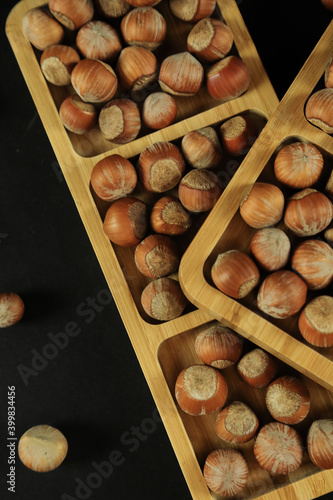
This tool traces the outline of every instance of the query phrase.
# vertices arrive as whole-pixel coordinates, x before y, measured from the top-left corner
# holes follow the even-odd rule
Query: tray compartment
[[[180,409],[174,397],[174,390],[176,378],[182,369],[193,364],[202,363],[196,354],[194,346],[197,335],[203,330],[210,327],[214,322],[210,322],[166,340],[159,347],[159,360],[171,394],[174,400],[187,433],[192,443],[200,467],[202,470],[207,455],[215,449],[228,447],[237,449],[242,452],[249,465],[250,474],[245,489],[236,497],[246,499],[261,498],[261,495],[267,495],[268,499],[279,498],[279,489],[282,488],[281,495],[285,486],[291,486],[304,478],[309,480],[322,472],[310,460],[306,452],[301,467],[287,476],[272,476],[258,465],[253,453],[254,439],[241,445],[232,445],[222,441],[217,435],[215,429],[215,422],[218,413],[196,417],[187,414]],[[292,375],[303,381],[308,388],[311,396],[311,404],[309,414],[301,423],[292,426],[299,432],[304,442],[306,442],[307,431],[313,420],[321,418],[332,418],[333,404],[333,394],[329,391],[312,380],[293,369],[278,359],[278,371],[276,377],[283,375]],[[226,405],[235,400],[243,401],[255,412],[259,420],[259,428],[273,420],[268,411],[265,404],[265,388],[261,389],[250,388],[237,375],[236,364],[220,371],[227,381],[229,392]],[[256,347],[256,345],[244,338],[242,355]],[[213,494],[212,497],[218,499],[223,498]]]

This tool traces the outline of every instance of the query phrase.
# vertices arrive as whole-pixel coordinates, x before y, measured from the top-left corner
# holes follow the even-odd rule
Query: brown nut
[[[216,4],[216,0],[170,0],[169,6],[173,15],[177,18],[183,21],[188,22],[195,22],[199,20],[210,16],[213,12],[215,8]]]
[[[259,425],[259,422],[257,417],[250,407],[241,401],[232,401],[229,405],[222,409],[218,415],[215,425],[216,432],[220,439],[226,442],[236,444],[245,443],[251,440],[255,435]]]
[[[116,200],[108,209],[104,219],[103,230],[110,241],[120,246],[126,247],[130,247],[138,244],[146,235],[148,227],[148,209],[145,203],[136,198],[129,197]]]
[[[305,189],[296,193],[287,200],[284,216],[284,222],[287,228],[295,234],[302,237],[307,236],[314,236],[327,228],[331,222],[333,217],[333,205],[329,198],[321,192],[311,188],[305,188]]]
[[[277,364],[275,358],[260,348],[257,348],[250,351],[243,356],[238,363],[237,367],[237,371],[240,377],[245,383],[251,387],[257,388],[259,389],[267,386],[273,379],[277,371]]]
[[[161,63],[158,81],[162,90],[174,95],[185,96],[191,96],[197,94],[202,85],[204,77],[204,72],[203,67],[199,61],[192,55],[188,52],[180,52],[182,53],[173,54],[165,58]]]
[[[187,38],[187,48],[192,53],[202,62],[214,62],[226,56],[229,52],[233,44],[233,36],[229,27],[222,21],[212,18],[204,18],[195,25],[190,32]]]
[[[308,100],[305,107],[305,115],[309,122],[316,126],[328,134],[333,134],[333,88],[324,88],[326,89],[321,89],[312,94]]]
[[[238,450],[229,448],[223,448],[212,451],[206,458],[203,471],[205,481],[210,490],[216,494],[223,497],[231,497],[237,495],[242,491],[246,484],[249,474],[249,467],[243,455]]]
[[[222,149],[216,132],[213,127],[205,127],[200,129],[189,132],[183,136],[181,143],[182,151],[188,163],[194,168],[212,168],[216,167],[222,158]]]
[[[136,103],[129,99],[121,98],[112,100],[106,103],[101,110],[98,119],[99,127],[105,139],[116,144],[125,144],[134,140],[138,135],[141,129],[141,118],[139,109]]]
[[[159,11],[151,7],[138,7],[127,13],[123,18],[121,24],[121,31],[124,39],[128,45],[141,46],[153,51],[159,47],[166,38],[167,26],[165,19]]]
[[[310,409],[310,394],[308,389],[300,379],[290,376],[281,376],[272,382],[266,389],[265,400],[268,411],[274,419],[285,424],[294,425],[304,420],[307,416]]]
[[[85,24],[90,21],[91,21],[94,15],[94,7],[93,0],[49,0],[48,5],[51,12],[56,19],[62,24],[70,30],[74,30],[78,29]]]
[[[20,321],[24,313],[24,309],[25,309],[23,301],[20,296],[15,293],[11,292],[4,292],[0,294],[0,328],[4,328],[9,327],[15,324]]]
[[[193,416],[206,415],[219,411],[224,405],[227,399],[228,391],[227,382],[221,373],[216,369],[207,365],[195,364],[183,369],[178,376],[175,385],[175,396],[178,404],[183,411]]]
[[[309,289],[314,290],[320,290],[330,285],[333,280],[333,248],[327,243],[321,240],[313,239],[307,239],[299,244],[294,251],[292,256],[291,263],[293,270],[299,274],[305,282]]]
[[[164,196],[155,203],[151,211],[150,218],[150,223],[151,227],[155,232],[171,236],[184,234],[191,226],[192,222],[192,218],[176,197],[168,196]]]
[[[67,96],[61,104],[59,110],[59,116],[65,128],[74,133],[81,135],[87,132],[97,125],[98,115],[97,109],[93,104],[85,102],[77,95]]]
[[[218,322],[217,322],[200,332],[196,338],[195,343],[195,350],[197,355],[203,363],[204,363],[218,369],[223,369],[239,361],[242,351],[242,341],[238,335],[234,331]]]
[[[166,127],[172,124],[175,120],[177,116],[177,104],[174,98],[170,95],[164,92],[154,92],[148,96],[144,101],[142,111],[142,119],[145,125],[151,129],[158,130]]]
[[[101,61],[110,62],[114,61],[118,56],[122,49],[122,43],[119,35],[116,29],[106,22],[99,20],[93,20],[83,25],[78,31],[76,38],[76,44],[79,50],[84,57],[90,59],[96,59]]]
[[[93,103],[103,103],[109,101],[114,95],[117,89],[118,81],[116,74],[110,65],[102,61],[87,59],[83,59],[73,69],[71,76],[71,82],[74,89],[83,101]]]
[[[217,201],[221,194],[222,190],[218,177],[212,171],[205,169],[193,169],[186,174],[181,180],[178,187],[178,193],[179,199],[185,208],[190,212],[197,213],[211,210]]]
[[[249,71],[244,61],[237,56],[230,55],[213,64],[206,73],[206,85],[209,94],[216,99],[225,101],[229,101],[238,97],[247,91],[251,82],[251,79]]]
[[[253,145],[258,135],[254,121],[248,116],[237,115],[225,121],[220,128],[220,135],[223,148],[226,152],[233,156],[238,156],[245,155]]]
[[[66,45],[57,44],[49,46],[44,50],[41,56],[40,63],[42,72],[47,81],[57,86],[63,86],[71,84],[71,73],[76,64],[80,61],[80,56],[74,48]]]
[[[21,437],[18,444],[18,454],[20,459],[25,466],[30,469],[37,472],[46,472],[54,470],[61,465],[67,454],[68,448],[68,444],[64,435],[57,429],[48,425],[37,425],[26,431]]]
[[[178,147],[171,142],[161,141],[145,148],[140,154],[137,165],[139,177],[145,189],[151,192],[156,192],[161,193],[169,190],[175,187],[179,182],[185,170],[185,162]]]
[[[249,192],[245,198],[241,203],[240,208],[240,214],[246,223],[253,228],[259,229],[272,226],[279,222],[283,215],[285,200],[282,191],[276,186],[274,184],[262,182],[255,182],[252,186]]]
[[[260,310],[272,317],[282,319],[297,314],[305,304],[307,295],[307,287],[304,281],[294,272],[287,270],[281,270],[270,273],[261,284],[257,297],[257,304]]]
[[[42,51],[51,45],[59,44],[63,41],[65,34],[63,27],[47,10],[42,7],[36,7],[27,11],[23,17],[22,22],[22,29],[25,36],[34,47]]]
[[[118,154],[112,154],[97,162],[91,173],[91,184],[95,193],[103,200],[111,202],[124,197],[133,192],[137,183],[137,176],[135,168],[129,160]]]
[[[116,71],[120,81],[125,90],[131,91],[135,93],[140,91],[152,83],[156,79],[157,71],[157,59],[153,52],[146,48],[135,46],[128,46],[123,49],[120,54],[116,66]]]
[[[155,279],[165,277],[172,274],[177,271],[180,260],[180,252],[178,246],[174,240],[167,236],[158,234],[151,234],[142,240],[137,246],[134,253],[134,257],[135,263],[139,271],[145,276]]]
[[[214,283],[219,290],[230,297],[238,299],[243,298],[247,295],[258,285],[260,277],[259,270],[254,262],[246,253],[233,249],[232,250],[226,251],[218,255],[211,269],[211,276]]]
[[[168,321],[179,317],[183,312],[187,304],[186,298],[182,291],[178,282],[168,277],[163,277],[152,281],[145,287],[141,295],[141,303],[144,310],[148,316],[159,321]]]
[[[308,343],[319,347],[333,347],[333,297],[326,295],[322,295],[314,298],[306,305],[299,316],[298,325],[301,334]]]

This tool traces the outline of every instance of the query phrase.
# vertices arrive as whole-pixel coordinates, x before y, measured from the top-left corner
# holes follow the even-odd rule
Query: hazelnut
[[[273,184],[261,182],[255,182],[247,195],[240,205],[240,214],[246,223],[250,226],[257,229],[273,226],[282,219],[285,201],[283,193],[278,187]]]
[[[169,190],[175,187],[179,182],[185,170],[185,162],[178,147],[172,143],[162,141],[153,144],[145,148],[140,154],[137,165],[140,180],[147,191],[161,193]]]
[[[93,104],[85,102],[77,95],[70,95],[61,104],[59,110],[59,116],[65,128],[74,133],[81,135],[87,132],[97,125],[98,113],[96,108]]]
[[[297,314],[305,304],[307,293],[307,287],[304,281],[294,272],[287,270],[280,270],[272,273],[261,283],[257,297],[257,304],[260,310],[272,317],[282,319]]]
[[[24,305],[23,301],[20,296],[15,293],[11,292],[4,292],[0,294],[0,328],[4,328],[9,327],[15,324],[20,321],[23,316],[24,312]]]
[[[68,45],[49,45],[42,53],[40,61],[41,70],[47,81],[55,85],[60,86],[70,85],[71,81],[71,73],[75,65],[80,61],[80,57],[76,50]]]
[[[333,347],[333,297],[326,295],[322,295],[314,298],[304,307],[299,317],[298,324],[299,330],[304,339],[312,345],[320,347]]]
[[[203,62],[214,62],[226,56],[229,52],[233,44],[233,35],[229,27],[223,22],[217,19],[206,17],[208,18],[201,19],[191,30],[187,38],[187,47],[190,52],[194,54],[197,58]]]
[[[312,94],[308,100],[305,107],[305,115],[308,121],[319,128],[323,131],[328,134],[333,134],[333,88],[324,88],[326,89],[321,89]]]
[[[153,205],[150,216],[150,223],[151,227],[155,232],[172,236],[175,235],[180,235],[186,232],[191,227],[192,221],[190,214],[185,209],[176,197],[169,196],[165,196],[161,198]]]
[[[260,389],[267,386],[271,381],[275,375],[277,370],[277,366],[275,358],[260,348],[256,348],[245,354],[240,360],[237,365],[237,371],[239,376],[245,383],[251,387]]]
[[[196,338],[195,343],[195,350],[197,355],[203,363],[214,367],[218,369],[222,369],[232,365],[238,361],[242,352],[242,342],[239,336],[234,331],[220,323],[216,322],[216,323],[200,332]]]
[[[92,20],[81,27],[77,33],[76,40],[76,44],[81,53],[85,58],[92,59],[96,59],[102,61],[114,61],[120,53],[122,49],[122,43],[119,35],[116,29],[104,21],[98,20]]]
[[[224,448],[212,451],[206,458],[203,471],[204,478],[207,485],[213,493],[226,497],[231,497],[237,495],[242,491],[246,484],[249,474],[249,469],[246,461],[241,453],[235,449]]]
[[[178,187],[178,195],[181,202],[188,211],[195,213],[204,212],[212,209],[220,196],[222,191],[217,175],[212,172],[212,171],[204,169],[195,169],[188,172],[181,180]]]
[[[319,178],[323,169],[324,163],[323,157],[319,150],[314,146],[312,144],[300,142],[296,142],[285,146],[279,151],[274,161],[274,172],[277,179],[284,184],[292,188],[300,189],[312,186]]]
[[[298,432],[293,428],[286,424],[278,422],[270,422],[262,427],[257,435],[254,447],[254,454],[256,459],[261,467],[266,470],[272,475],[288,474],[299,468],[303,459],[303,445],[302,440]]]
[[[26,431],[21,437],[18,444],[18,454],[20,459],[25,466],[30,469],[37,472],[47,472],[55,469],[61,465],[67,454],[68,448],[68,444],[64,435],[57,429],[48,425],[37,425]]]
[[[222,152],[220,143],[216,131],[211,127],[207,127],[192,131],[191,131],[184,135],[181,142],[182,151],[188,163],[194,168],[213,168],[217,166],[222,157]]]
[[[117,19],[122,17],[132,8],[130,4],[125,0],[95,0],[96,9],[100,15],[108,19]]]
[[[275,227],[271,227],[269,228],[264,228],[257,231],[253,236],[250,242],[250,249],[255,259],[260,266],[262,268],[266,271],[275,271],[285,267],[289,259],[291,244],[289,238],[284,231]]]
[[[125,42],[129,45],[142,46],[152,51],[159,47],[166,37],[167,29],[166,21],[160,12],[152,7],[138,7],[127,13],[123,18],[121,24],[121,31]]]
[[[330,224],[326,230],[324,232],[324,237],[328,244],[329,243],[333,248],[333,224]]]
[[[240,401],[234,401],[222,409],[218,415],[215,426],[216,433],[223,441],[234,444],[245,443],[251,440],[254,436],[258,428],[259,424],[258,418],[248,405]]]
[[[97,162],[92,171],[91,176],[91,184],[95,193],[103,200],[111,202],[124,197],[133,192],[137,183],[137,176],[135,168],[129,160],[118,154],[112,154]]]
[[[87,59],[83,59],[73,69],[71,76],[71,82],[74,89],[83,101],[93,103],[102,103],[106,102],[112,98],[117,90],[118,82],[117,76],[111,66],[102,61]]]
[[[312,422],[307,435],[307,450],[311,461],[318,467],[322,469],[333,469],[333,419],[319,419]]]
[[[138,244],[146,235],[148,227],[148,209],[145,203],[138,199],[130,197],[116,200],[108,209],[105,216],[103,227],[104,232],[111,242],[123,247],[130,247]]]
[[[213,98],[225,101],[229,101],[238,97],[247,91],[251,82],[251,78],[246,63],[241,59],[238,56],[230,55],[213,64],[206,73],[206,84],[208,92]]]
[[[42,51],[51,45],[59,44],[63,41],[65,34],[63,27],[47,10],[42,7],[37,7],[29,10],[25,13],[22,19],[22,29],[25,36],[34,47]]]
[[[119,56],[116,67],[116,71],[120,81],[125,90],[129,90],[135,93],[140,91],[152,83],[156,79],[157,71],[157,60],[152,51],[143,47],[133,46],[128,46],[122,50]]]
[[[92,19],[94,15],[94,7],[93,0],[49,0],[48,5],[51,12],[56,19],[67,28],[71,30],[75,30],[78,29]]]
[[[293,270],[299,274],[305,282],[309,289],[314,290],[320,290],[330,285],[333,280],[333,248],[327,243],[321,240],[313,239],[309,239],[300,243],[293,252],[291,263]]]
[[[228,388],[226,380],[218,370],[209,366],[199,364],[195,364],[183,369],[178,376],[175,385],[175,396],[178,404],[185,413],[195,416],[206,415],[219,411],[224,405],[227,399],[228,392]]]
[[[168,277],[163,277],[152,281],[145,287],[141,295],[141,302],[144,310],[148,316],[159,321],[168,321],[179,317],[183,312],[187,304],[187,301],[178,282]]]
[[[177,18],[183,21],[188,22],[195,22],[201,19],[208,17],[212,14],[215,9],[216,5],[216,0],[169,0],[169,6],[173,15]]]
[[[218,255],[211,269],[211,276],[213,281],[217,288],[225,294],[233,298],[238,299],[244,298],[247,295],[258,285],[260,277],[259,271],[254,261],[245,253],[234,249],[232,250],[226,251]]]
[[[204,74],[203,66],[201,64],[195,57],[188,52],[182,52],[180,53],[172,54],[164,59],[161,64],[158,81],[162,90],[174,95],[185,96],[191,96],[197,94],[201,87],[203,82]]]
[[[233,156],[240,156],[246,154],[252,146],[256,139],[258,134],[253,120],[247,116],[237,115],[225,121],[220,127],[220,135],[223,148],[227,153]]]
[[[109,101],[101,109],[98,120],[99,126],[104,138],[116,144],[125,144],[130,142],[138,136],[141,128],[141,118],[139,109],[136,103],[129,99],[122,98]]]
[[[332,221],[333,215],[333,205],[329,198],[321,192],[311,188],[305,188],[305,189],[296,193],[287,200],[284,218],[284,223],[288,229],[298,236],[312,236],[317,234],[326,229]]]
[[[139,271],[145,276],[155,279],[165,277],[177,271],[180,260],[180,254],[178,246],[170,237],[164,235],[152,234],[143,239],[136,247],[134,255],[135,263]]]
[[[134,7],[138,7],[153,6],[158,4],[161,0],[127,0],[130,5]]]
[[[164,92],[154,92],[148,96],[144,101],[142,111],[142,118],[145,125],[151,129],[158,130],[166,127],[172,124],[175,120],[177,116],[177,104],[174,98],[170,95]]]
[[[302,381],[297,378],[290,376],[281,376],[270,384],[267,388],[265,398],[267,408],[272,417],[276,420],[285,424],[294,425],[304,420],[308,414],[310,409],[310,394],[307,388]]]

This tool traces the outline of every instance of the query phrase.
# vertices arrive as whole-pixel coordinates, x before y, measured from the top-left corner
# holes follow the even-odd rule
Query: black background
[[[191,497],[163,426],[156,417],[156,408],[128,337],[113,301],[93,313],[94,317],[77,313],[79,308],[86,310],[90,301],[105,295],[106,283],[67,186],[60,172],[51,147],[5,34],[5,20],[16,1],[1,2],[1,70],[0,243],[0,291],[14,291],[22,296],[26,306],[25,318],[17,325],[0,331],[0,499],[8,498],[44,500],[75,497],[76,478],[84,482],[94,470],[93,464],[107,460],[112,451],[119,451],[124,460],[85,498],[127,500],[137,499],[187,500]],[[281,0],[275,3],[264,0],[240,0],[238,5],[279,99],[283,96],[333,16],[316,0]],[[6,440],[7,434],[7,387],[15,385],[16,389],[16,437],[35,424],[48,423],[62,430],[69,441],[68,456],[60,468],[48,474],[39,474],[28,470],[18,460],[16,466],[16,494],[7,492],[6,476],[8,472]],[[25,384],[18,370],[19,365],[30,367],[34,349],[39,353],[49,341],[48,334],[62,332],[70,320],[76,322],[80,331],[59,354]],[[139,427],[141,434],[134,440],[125,440],[133,437]]]

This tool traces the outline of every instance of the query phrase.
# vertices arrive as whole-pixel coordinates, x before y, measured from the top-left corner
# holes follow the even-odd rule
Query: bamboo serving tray
[[[252,79],[250,87],[246,93],[233,101],[221,102],[213,100],[203,91],[185,102],[179,100],[179,113],[176,124],[154,133],[144,129],[138,138],[131,143],[118,147],[104,140],[97,129],[84,136],[67,133],[59,119],[58,110],[63,99],[72,92],[71,88],[56,88],[45,81],[39,66],[40,53],[34,50],[22,32],[22,18],[29,9],[45,4],[42,0],[23,0],[14,7],[7,20],[6,33],[54,151],[117,306],[158,409],[192,496],[196,500],[208,500],[212,498],[203,478],[202,469],[204,460],[213,447],[222,445],[216,439],[213,427],[214,417],[194,419],[180,412],[174,398],[174,384],[179,371],[197,360],[194,350],[194,341],[198,332],[209,325],[214,317],[223,318],[211,308],[220,299],[216,299],[206,308],[202,293],[195,297],[200,281],[213,296],[214,292],[201,276],[204,263],[214,238],[220,236],[224,221],[217,206],[204,223],[205,216],[198,217],[192,231],[182,245],[185,250],[201,224],[206,228],[219,213],[219,236],[216,227],[203,244],[198,245],[204,234],[200,229],[186,255],[181,276],[188,294],[193,299],[181,317],[164,323],[154,322],[144,314],[140,302],[141,292],[149,280],[139,274],[133,262],[133,249],[113,246],[103,232],[103,219],[107,206],[94,196],[90,186],[91,171],[97,162],[110,154],[117,153],[132,160],[134,164],[140,152],[149,145],[159,141],[171,141],[179,144],[181,137],[190,131],[207,126],[218,127],[220,123],[235,115],[249,112],[260,122],[269,120],[278,105],[278,101],[236,4],[235,0],[218,0],[215,15],[226,21],[234,36],[234,49],[248,66]],[[319,472],[307,459],[299,471],[290,477],[273,480],[255,465],[250,449],[243,449],[251,464],[251,477],[241,498],[271,500],[290,498],[309,499],[333,490],[333,481],[330,473]],[[311,391],[319,393],[312,411],[313,417],[327,413],[331,406],[331,394],[326,390],[327,384],[317,385],[324,377],[307,377]],[[169,49],[179,52],[190,27],[184,23],[176,24],[170,18]],[[232,368],[227,373],[231,396],[239,392],[241,397],[247,398],[249,393],[241,385]],[[253,403],[264,420],[262,393],[253,394]],[[193,251],[192,270],[197,268],[192,291],[187,274],[188,264]],[[160,7],[168,22],[167,1],[163,0]],[[275,353],[289,362],[289,357],[277,348]],[[254,336],[255,344],[260,344]],[[236,205],[233,198],[231,206]],[[299,370],[306,376],[305,370]]]
[[[324,72],[332,56],[333,38],[333,22],[331,22],[253,146],[183,256],[179,271],[179,279],[185,293],[192,303],[236,331],[243,337],[271,353],[307,379],[319,384],[326,391],[327,407],[323,404],[322,411],[332,419],[333,413],[332,399],[333,381],[333,348],[318,348],[310,345],[301,336],[297,327],[298,316],[282,320],[275,320],[260,312],[256,304],[257,288],[244,299],[238,301],[227,296],[216,288],[211,278],[211,268],[218,254],[231,249],[237,249],[250,254],[249,243],[256,230],[249,227],[242,219],[239,213],[239,206],[255,181],[269,182],[281,186],[276,180],[273,169],[274,158],[283,145],[300,140],[315,145],[324,156],[324,182],[320,188],[325,189],[327,180],[332,175],[333,161],[333,138],[312,124],[306,119],[304,111],[307,100],[315,91],[324,88]],[[315,498],[323,492],[310,486],[322,480],[327,488],[333,489],[333,470],[322,472],[318,471],[306,480],[301,480],[299,493],[294,498]],[[320,291],[321,294],[332,295],[332,285]],[[320,393],[317,385],[315,403]],[[312,491],[308,491],[305,481]],[[283,222],[277,226],[283,228]],[[304,476],[311,472],[304,472]]]

